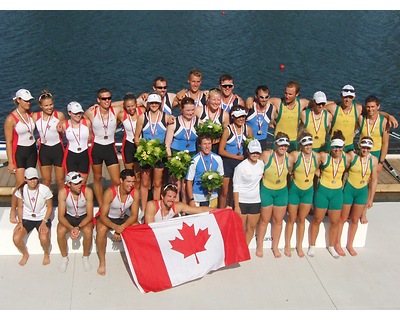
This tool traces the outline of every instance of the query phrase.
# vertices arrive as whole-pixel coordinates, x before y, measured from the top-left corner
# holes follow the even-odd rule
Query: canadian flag
[[[176,218],[165,221],[127,227],[121,235],[125,251],[133,278],[140,291],[144,293],[161,291],[204,276],[209,272],[239,262],[249,260],[250,256],[240,217],[231,209],[216,209],[215,211]]]

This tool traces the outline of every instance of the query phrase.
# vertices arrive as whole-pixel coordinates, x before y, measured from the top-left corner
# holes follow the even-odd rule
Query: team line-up
[[[352,256],[357,255],[352,245],[359,221],[367,223],[366,210],[372,206],[379,173],[387,153],[389,140],[389,127],[398,125],[394,117],[380,110],[380,103],[377,97],[369,96],[363,105],[355,102],[356,93],[353,86],[347,84],[342,88],[339,102],[329,101],[323,92],[317,91],[310,100],[300,97],[300,84],[294,81],[288,82],[282,98],[271,97],[267,85],[258,85],[253,96],[244,100],[234,93],[234,78],[227,74],[220,77],[218,87],[206,91],[201,89],[202,73],[195,68],[188,75],[189,88],[175,94],[168,92],[167,79],[158,76],[153,82],[153,91],[138,96],[128,92],[121,101],[112,102],[111,90],[103,88],[97,91],[97,103],[85,111],[79,102],[73,101],[67,105],[68,118],[60,111],[55,109],[52,93],[44,89],[37,98],[41,111],[33,112],[30,107],[34,98],[27,89],[18,89],[13,100],[16,107],[6,119],[4,126],[9,173],[15,175],[16,187],[11,202],[10,221],[16,225],[12,241],[23,255],[19,265],[25,265],[30,257],[23,238],[36,227],[44,253],[43,264],[50,264],[50,218],[53,210],[51,185],[53,168],[58,189],[58,214],[57,237],[62,259],[59,270],[65,273],[68,263],[67,233],[74,240],[83,232],[83,263],[85,271],[92,269],[89,261],[94,225],[96,229],[96,243],[99,265],[97,271],[101,276],[106,273],[105,251],[108,231],[113,230],[113,240],[120,241],[125,226],[166,220],[182,214],[195,214],[229,206],[242,218],[247,244],[256,235],[256,256],[263,257],[263,242],[268,223],[272,222],[272,252],[276,258],[282,257],[278,246],[284,218],[287,212],[284,255],[291,257],[290,239],[297,221],[296,251],[300,257],[304,257],[302,246],[305,230],[305,219],[313,208],[313,217],[310,228],[308,255],[314,256],[319,227],[327,211],[329,219],[329,236],[328,251],[335,259],[345,255],[340,242],[343,224],[350,219],[346,248]],[[184,176],[176,176],[168,163],[184,161],[175,154],[183,151],[191,157]],[[143,160],[156,158],[162,148],[154,147],[151,153],[142,153],[142,142],[160,142],[165,149],[166,155],[151,165]],[[121,172],[115,144],[115,133],[120,125],[125,129],[121,151],[124,167]],[[102,186],[103,164],[107,167],[112,185],[104,191]],[[274,132],[272,147],[267,148],[268,128]],[[93,189],[85,185],[91,168],[93,175]],[[205,122],[211,131],[195,132]],[[205,182],[222,181],[214,187],[205,188]],[[94,199],[99,204],[99,213],[93,214]],[[180,115],[174,118],[171,111],[176,107],[180,109]],[[357,148],[354,144],[356,128],[360,134]],[[36,168],[39,165],[42,183]],[[214,173],[220,176],[221,180],[212,177]],[[138,216],[140,211],[144,213],[143,219]]]

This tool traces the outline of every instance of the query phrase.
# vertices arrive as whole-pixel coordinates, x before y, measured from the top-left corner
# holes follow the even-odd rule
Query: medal
[[[29,140],[33,140],[33,137],[32,134],[29,138]]]
[[[240,156],[241,156],[241,152],[238,152],[237,155]]]
[[[279,179],[277,180],[276,181],[277,185],[278,184],[282,181]]]
[[[260,129],[257,133],[258,135],[262,135],[262,131]]]
[[[185,145],[187,146],[185,147],[190,147],[190,143],[189,143]]]
[[[82,150],[81,147],[78,147],[77,150],[80,151]]]
[[[361,184],[365,184],[365,181],[363,180],[360,181]]]
[[[318,140],[320,138],[318,136],[314,136],[314,139]]]
[[[106,135],[105,134],[104,139],[108,139],[108,136]]]
[[[336,180],[332,180],[332,183],[335,184],[336,182]]]
[[[309,179],[305,179],[305,182],[309,182]]]
[[[36,214],[34,213],[30,216],[35,217],[36,217]]]

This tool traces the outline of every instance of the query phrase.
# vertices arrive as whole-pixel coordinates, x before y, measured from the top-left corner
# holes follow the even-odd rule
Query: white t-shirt
[[[21,195],[20,189],[16,189],[15,196],[18,198],[23,200],[23,214],[22,218],[28,220],[35,221],[39,221],[44,219],[47,209],[46,200],[51,199],[53,195],[50,189],[45,185],[39,183],[39,188],[35,190],[29,190],[27,184],[24,185],[23,190],[23,194]]]
[[[236,166],[234,173],[233,180],[233,192],[238,192],[239,196],[239,203],[258,203],[261,201],[260,194],[260,182],[263,176],[264,168],[264,162],[258,159],[256,164],[252,164],[248,159],[244,159],[240,164]]]

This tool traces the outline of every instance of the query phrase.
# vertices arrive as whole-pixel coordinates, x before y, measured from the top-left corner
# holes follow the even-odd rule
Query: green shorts
[[[330,189],[325,187],[320,184],[319,184],[315,193],[314,198],[314,207],[322,209],[336,210],[340,210],[342,209],[343,199],[343,192],[342,188],[334,189]]]
[[[307,190],[303,190],[297,187],[293,181],[292,182],[289,189],[288,199],[288,203],[292,205],[299,205],[300,203],[307,204],[313,204],[314,187],[312,186],[308,189]]]
[[[277,206],[287,206],[288,202],[288,190],[287,186],[278,190],[271,190],[266,188],[262,182],[261,185],[260,193],[261,199],[261,207],[267,207],[272,205]]]
[[[349,205],[354,204],[360,205],[364,205],[367,203],[368,197],[368,184],[363,187],[359,189],[355,188],[348,182],[346,182],[343,192],[343,204]]]

